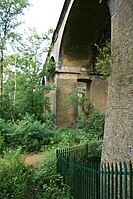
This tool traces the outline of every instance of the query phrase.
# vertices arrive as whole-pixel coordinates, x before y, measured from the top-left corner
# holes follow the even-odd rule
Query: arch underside
[[[94,67],[95,59],[97,52],[97,48],[95,44],[99,45],[99,46],[104,44],[106,40],[110,40],[111,36],[111,24],[110,15],[108,7],[105,3],[100,4],[98,0],[75,0],[70,11],[64,31],[64,32],[60,49],[60,59],[62,63],[62,66],[73,67],[77,67],[81,68],[82,67],[86,69],[91,72],[95,71],[94,70]]]

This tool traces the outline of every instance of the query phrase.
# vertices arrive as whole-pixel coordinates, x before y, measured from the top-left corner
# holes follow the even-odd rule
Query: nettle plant
[[[107,41],[105,45],[102,48],[100,47],[96,44],[94,45],[97,47],[98,55],[96,58],[96,72],[97,72],[103,75],[104,76],[109,76],[111,73],[111,66],[110,66],[112,61],[111,50],[111,42],[109,41]]]

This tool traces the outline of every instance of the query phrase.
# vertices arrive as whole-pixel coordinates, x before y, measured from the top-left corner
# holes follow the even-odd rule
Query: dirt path
[[[27,155],[25,159],[25,164],[30,165],[32,165],[34,168],[37,167],[44,156],[43,154],[35,154],[31,155],[32,154],[28,155]]]

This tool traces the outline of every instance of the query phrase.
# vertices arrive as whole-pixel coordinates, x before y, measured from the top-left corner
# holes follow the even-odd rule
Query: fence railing
[[[128,163],[124,162],[114,163],[109,163],[89,162],[84,156],[88,153],[87,149],[88,149],[87,145],[79,148],[73,148],[61,150],[57,150],[57,170],[63,177],[65,181],[70,187],[72,195],[74,199],[133,199],[133,166],[131,161]]]

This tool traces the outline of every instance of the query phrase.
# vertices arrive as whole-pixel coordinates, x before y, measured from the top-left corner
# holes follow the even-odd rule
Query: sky
[[[26,12],[25,10],[25,14],[22,19],[25,21],[25,25],[23,25],[24,29],[27,29],[28,27],[32,28],[36,28],[37,32],[39,33],[43,33],[47,32],[50,28],[55,29],[59,19],[59,17],[61,13],[62,8],[65,0],[29,0],[30,4],[32,4],[32,5]]]

